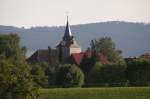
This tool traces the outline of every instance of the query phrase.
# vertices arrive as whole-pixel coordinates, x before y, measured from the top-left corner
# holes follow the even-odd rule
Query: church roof
[[[67,17],[67,22],[65,30],[65,33],[63,39],[65,41],[70,40],[73,36],[71,32],[70,25],[69,26],[68,15]]]
[[[29,57],[27,61],[48,61],[49,60],[48,56],[49,58],[49,51],[46,49],[39,49],[41,50],[37,50],[33,55]]]
[[[33,62],[48,62],[48,63],[52,61],[50,60],[55,60],[52,62],[56,61],[56,59],[58,55],[56,54],[58,54],[56,49],[53,49],[49,48],[47,49],[40,49],[38,50],[30,56],[27,60],[27,61],[32,63]]]

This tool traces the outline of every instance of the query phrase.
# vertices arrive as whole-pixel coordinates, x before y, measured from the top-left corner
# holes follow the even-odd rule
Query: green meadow
[[[46,89],[40,89],[39,94],[39,98],[37,99],[150,99],[150,87],[112,87],[110,88],[62,88]]]

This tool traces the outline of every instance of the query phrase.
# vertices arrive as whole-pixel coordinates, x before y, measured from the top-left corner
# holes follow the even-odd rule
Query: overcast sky
[[[0,0],[0,25],[10,25],[22,27],[23,26],[27,27],[34,26],[43,26],[64,25],[66,22],[66,12],[69,12],[70,23],[73,24],[82,24],[95,22],[108,21],[114,21],[118,20],[122,21],[143,22],[150,22],[150,0]]]

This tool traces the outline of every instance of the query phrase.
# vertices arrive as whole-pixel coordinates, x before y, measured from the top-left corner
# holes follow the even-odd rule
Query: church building
[[[27,61],[32,63],[37,62],[46,62],[50,64],[50,65],[54,65],[58,63],[64,63],[62,64],[68,63],[77,64],[75,65],[80,65],[80,64],[82,60],[84,55],[87,54],[91,57],[91,52],[83,52],[80,45],[78,43],[72,33],[70,27],[68,19],[68,15],[67,18],[67,22],[66,24],[64,36],[63,36],[61,41],[60,39],[60,43],[55,47],[57,48],[53,49],[49,47],[47,48],[49,49],[42,49],[38,50],[32,55],[27,60]],[[106,57],[105,57],[101,55],[100,58],[100,60],[102,64],[106,64],[108,62]]]
[[[68,16],[67,18],[67,22],[64,35],[62,39],[57,47],[57,49],[59,53],[60,55],[61,53],[60,58],[63,58],[61,59],[59,60],[61,61],[66,61],[67,58],[73,54],[77,53],[81,53],[82,51],[81,47],[77,42],[71,31],[70,26],[68,20]]]

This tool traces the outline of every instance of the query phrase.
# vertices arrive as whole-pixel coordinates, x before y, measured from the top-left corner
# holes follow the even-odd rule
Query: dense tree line
[[[30,65],[32,66],[32,70],[31,73],[33,76],[33,78],[37,86],[42,87],[81,87],[84,83],[84,75],[81,69],[77,66],[73,64],[61,64],[58,66],[51,66],[47,64],[43,63],[38,63],[38,66],[34,64]],[[42,66],[46,67],[47,68],[42,68]]]
[[[40,81],[35,81],[39,86],[44,87],[82,87],[80,86],[87,87],[91,87],[110,86],[149,86],[150,84],[150,61],[146,60],[133,60],[129,62],[126,62],[126,64],[117,64],[113,63],[107,64],[104,65],[99,62],[96,62],[94,65],[90,66],[92,67],[88,66],[92,69],[87,72],[84,72],[82,68],[79,66],[69,64],[61,65],[58,67],[51,67],[51,66],[46,69],[45,73],[46,79],[48,76],[48,80],[44,80],[41,78],[39,78],[43,76],[38,76]],[[39,82],[43,83],[44,85],[44,86],[41,84]]]
[[[48,66],[49,65],[45,66],[40,65],[43,67],[48,67],[43,71],[45,71],[45,75],[48,77],[48,87],[67,87],[82,86],[82,85],[86,87],[103,86],[144,86],[149,85],[150,75],[149,77],[150,67],[150,61],[146,60],[134,60],[126,61],[122,58],[121,53],[121,51],[117,50],[114,43],[110,37],[103,37],[101,38],[92,40],[91,43],[91,47],[87,49],[91,51],[92,51],[92,57],[89,57],[85,54],[80,66],[65,64],[66,65]],[[99,53],[101,53],[106,56],[111,58],[108,58],[109,62],[108,64],[101,64],[101,63],[98,58]],[[80,75],[82,79],[77,81],[76,77],[80,78],[77,75]],[[74,73],[76,73],[77,74],[73,74],[73,69],[74,71],[75,69]],[[46,80],[42,80],[41,82],[45,81],[47,82]],[[74,68],[78,66],[78,69]],[[73,76],[73,75],[75,75],[77,76]],[[84,77],[81,76],[84,75]],[[78,82],[79,84],[76,83]]]

